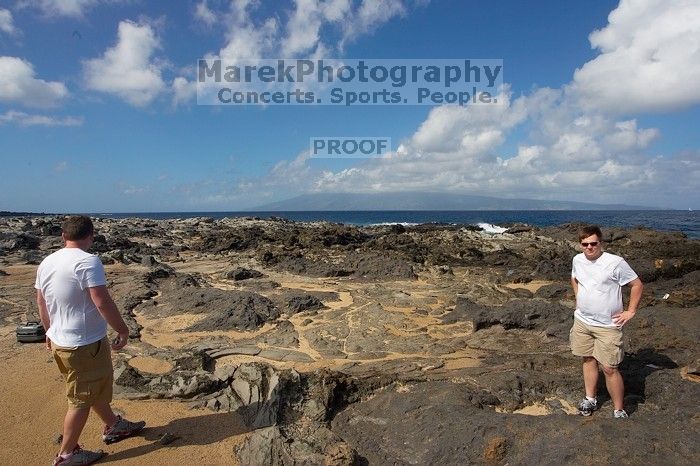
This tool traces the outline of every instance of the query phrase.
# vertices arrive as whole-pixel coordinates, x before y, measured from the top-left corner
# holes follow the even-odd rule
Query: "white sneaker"
[[[584,398],[579,404],[578,408],[579,412],[582,416],[590,416],[597,408],[597,399],[589,400],[588,398]]]

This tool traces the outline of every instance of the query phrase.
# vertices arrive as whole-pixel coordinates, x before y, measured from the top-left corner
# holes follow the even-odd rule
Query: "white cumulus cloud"
[[[592,47],[600,51],[600,55],[585,64],[575,72],[571,90],[579,96],[581,104],[586,108],[614,113],[625,113],[667,111],[691,106],[700,103],[700,3],[696,0],[622,0],[617,8],[609,14],[608,25],[589,36]]]
[[[341,54],[345,43],[374,32],[383,24],[395,17],[405,15],[409,9],[404,0],[293,0],[293,7],[277,15],[265,16],[259,14],[261,2],[253,0],[230,1],[225,9],[215,10],[206,0],[202,0],[195,6],[195,17],[201,22],[212,24],[220,19],[220,23],[226,25],[225,43],[218,52],[207,54],[205,58],[212,59],[220,58],[233,65],[239,60],[273,58],[338,58]],[[179,77],[172,87],[175,94],[173,101],[177,104],[184,104],[186,96],[192,98],[193,94],[188,90],[193,83],[184,77]],[[416,6],[423,6],[428,2],[414,1]]]
[[[295,8],[288,21],[285,28],[286,36],[281,38],[282,48],[282,56],[292,58],[315,52],[320,49],[325,51],[326,47],[321,40],[321,28],[327,23],[337,23],[347,17],[351,10],[350,0],[333,0],[325,3],[318,0],[295,0]]]
[[[98,3],[99,0],[20,0],[18,3],[18,7],[31,7],[39,9],[47,17],[55,16],[76,17],[82,17],[87,8]]]
[[[566,93],[552,89],[541,89],[514,99],[506,87],[498,106],[446,106],[433,109],[419,128],[388,157],[367,160],[353,167],[337,171],[317,171],[306,156],[298,156],[292,161],[279,163],[266,179],[286,189],[286,181],[278,176],[280,172],[289,172],[304,178],[310,192],[367,192],[436,191],[478,194],[500,197],[510,197],[666,206],[677,204],[679,196],[687,196],[688,186],[697,186],[700,181],[700,158],[651,156],[645,154],[660,132],[654,128],[639,128],[636,120],[617,120],[604,114],[585,112],[573,105]],[[524,127],[529,130],[513,154],[504,148],[504,143],[517,127]]]
[[[172,102],[174,106],[185,104],[193,100],[196,95],[196,81],[189,81],[183,77],[178,77],[173,80],[172,86],[173,96]]]
[[[461,151],[474,155],[490,150],[502,143],[505,131],[519,123],[526,117],[526,110],[522,100],[517,100],[512,106],[508,95],[498,95],[498,100],[504,99],[505,103],[501,105],[457,106],[444,106],[434,108],[413,136],[412,140],[417,150],[427,152],[450,152]]]
[[[209,26],[213,25],[217,20],[217,15],[208,7],[207,0],[203,0],[195,6],[195,17],[200,21]]]
[[[32,64],[22,58],[7,56],[0,56],[0,102],[14,102],[33,107],[51,107],[56,105],[69,94],[65,85],[61,82],[47,81],[37,78]]]
[[[0,31],[10,35],[14,35],[18,33],[18,29],[14,26],[12,13],[9,10],[0,8]]]
[[[378,27],[395,17],[406,14],[406,7],[401,0],[363,0],[352,16],[345,24],[342,41],[341,44],[353,40],[362,35],[373,33]]]
[[[21,126],[45,126],[50,127],[61,126],[66,127],[75,126],[79,126],[83,124],[83,119],[81,118],[69,116],[63,117],[45,115],[29,114],[24,112],[14,111],[12,110],[0,115],[0,125],[5,124],[15,124]]]
[[[153,60],[153,55],[160,46],[160,42],[153,28],[147,24],[140,24],[129,21],[123,21],[119,23],[117,44],[106,51],[103,56],[84,62],[85,80],[88,88],[94,90],[114,95],[135,106],[145,106],[152,102],[166,87],[162,77],[162,71],[163,65]]]

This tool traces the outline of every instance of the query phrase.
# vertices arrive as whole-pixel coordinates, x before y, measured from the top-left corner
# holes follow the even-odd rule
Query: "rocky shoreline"
[[[575,223],[542,229],[518,224],[502,234],[489,234],[474,227],[439,225],[355,227],[325,222],[304,223],[251,217],[230,219],[193,218],[184,220],[97,219],[94,251],[105,263],[112,293],[129,326],[133,343],[114,356],[118,396],[129,399],[161,398],[182,400],[194,409],[238,413],[250,431],[232,454],[242,464],[639,464],[700,464],[699,426],[700,364],[697,341],[700,334],[700,242],[679,234],[638,228],[605,230],[607,250],[624,256],[646,284],[640,311],[625,329],[626,358],[623,364],[629,421],[611,420],[609,400],[591,419],[572,415],[582,392],[579,361],[567,349],[574,302],[569,283],[571,259],[577,252]],[[32,286],[12,280],[17,269],[38,264],[46,255],[61,247],[60,216],[0,217],[0,314],[7,325],[36,317]]]

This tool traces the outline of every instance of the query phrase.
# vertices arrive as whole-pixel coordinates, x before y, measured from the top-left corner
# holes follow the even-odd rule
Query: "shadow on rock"
[[[644,348],[635,353],[627,354],[620,366],[620,370],[623,376],[625,384],[625,405],[626,409],[629,413],[633,413],[637,410],[638,404],[644,403],[647,397],[646,388],[646,379],[653,373],[660,370],[678,368],[678,366],[673,360],[651,348]],[[599,393],[607,393],[603,387],[599,387]],[[604,383],[603,376],[599,382]]]
[[[249,432],[254,429],[245,425],[242,415],[228,413],[214,413],[174,420],[165,425],[148,427],[143,431],[144,438],[152,443],[110,454],[100,462],[106,463],[140,457],[146,458],[148,454],[162,448],[179,447],[190,445],[209,445],[218,443],[232,436]],[[176,438],[173,442],[165,445],[160,441],[166,433]]]

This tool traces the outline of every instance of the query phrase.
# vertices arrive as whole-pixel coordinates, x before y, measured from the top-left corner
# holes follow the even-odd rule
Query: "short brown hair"
[[[593,235],[597,235],[599,241],[602,240],[602,233],[600,227],[597,225],[587,225],[579,228],[579,241],[580,241],[588,237]]]
[[[78,241],[86,238],[90,235],[94,233],[94,227],[90,218],[86,216],[71,216],[66,218],[62,224],[62,231],[66,240],[73,241]]]

